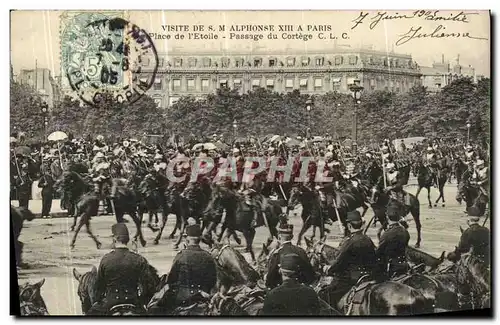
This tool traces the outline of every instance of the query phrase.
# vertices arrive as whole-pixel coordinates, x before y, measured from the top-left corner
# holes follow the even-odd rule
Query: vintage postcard
[[[490,315],[491,280],[490,245],[491,40],[489,11],[461,10],[359,10],[343,11],[187,11],[79,10],[11,11],[10,112],[10,189],[12,240],[18,285],[13,287],[14,315],[164,315],[251,316],[340,315]]]

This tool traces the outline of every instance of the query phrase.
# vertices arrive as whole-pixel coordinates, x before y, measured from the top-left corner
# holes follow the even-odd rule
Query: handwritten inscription
[[[385,11],[373,14],[361,11],[358,16],[353,20],[351,30],[357,29],[360,25],[366,24],[370,30],[374,30],[381,22],[386,21],[403,20],[416,21],[420,20],[437,22],[441,23],[432,30],[425,32],[422,26],[414,26],[410,27],[409,31],[399,36],[395,44],[397,46],[405,44],[415,39],[432,38],[464,38],[480,40],[487,40],[487,38],[476,36],[469,32],[457,32],[450,29],[442,24],[446,22],[464,24],[470,23],[471,16],[479,14],[477,13],[460,11],[452,13],[444,13],[438,10],[429,11],[427,10],[417,10],[410,13],[401,14],[397,12],[392,13]]]

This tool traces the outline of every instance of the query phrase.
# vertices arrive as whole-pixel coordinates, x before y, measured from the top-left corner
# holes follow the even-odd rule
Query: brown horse
[[[37,283],[31,284],[27,282],[19,286],[20,316],[44,316],[49,315],[45,302],[41,294],[41,288],[45,282],[45,279],[43,279]]]
[[[28,221],[32,221],[34,218],[34,214],[29,210],[25,208],[21,208],[15,207],[11,205],[10,209],[12,233],[14,241],[15,254],[16,264],[19,267],[23,265],[22,260],[22,252],[24,244],[20,240],[19,242],[19,237],[25,220]]]

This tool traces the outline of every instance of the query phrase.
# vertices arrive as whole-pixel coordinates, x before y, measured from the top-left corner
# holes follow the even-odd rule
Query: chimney
[[[442,64],[444,64],[444,54],[442,54]]]

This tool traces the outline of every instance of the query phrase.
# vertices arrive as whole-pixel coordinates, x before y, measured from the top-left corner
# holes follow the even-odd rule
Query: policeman
[[[387,208],[386,214],[388,219],[388,228],[382,235],[379,241],[379,246],[376,251],[377,257],[386,276],[389,278],[395,275],[405,274],[409,268],[406,259],[406,251],[410,239],[410,235],[404,226],[400,223],[402,207],[400,203],[396,201],[391,201]]]
[[[293,234],[293,225],[288,224],[279,228],[280,246],[276,250],[272,252],[268,264],[268,270],[266,278],[266,286],[269,288],[274,288],[282,283],[282,279],[279,270],[279,262],[282,256],[292,253],[298,255],[299,259],[298,258],[299,264],[297,265],[298,271],[298,281],[308,285],[312,284],[316,279],[316,275],[308,257],[305,251],[301,248],[292,244]]]
[[[125,224],[120,223],[112,225],[112,229],[114,250],[104,256],[101,261],[98,271],[95,287],[96,291],[97,302],[88,310],[88,315],[105,315],[110,309],[110,308],[119,304],[133,304],[140,308],[139,299],[138,287],[141,283],[141,275],[149,269],[149,264],[145,258],[137,254],[130,251],[127,246],[130,239],[128,230]]]
[[[266,295],[260,315],[268,316],[269,315],[280,315],[284,316],[297,315],[319,315],[320,311],[320,305],[319,298],[315,291],[310,287],[301,283],[299,279],[302,271],[300,268],[302,258],[297,254],[290,252],[281,256],[279,261],[280,263],[279,272],[283,281],[281,285],[273,289]]]
[[[175,307],[192,305],[194,303],[202,301],[208,298],[210,293],[216,284],[217,278],[216,262],[209,252],[203,250],[200,246],[200,242],[202,233],[200,225],[194,223],[194,218],[187,221],[191,224],[186,227],[187,239],[187,247],[176,255],[169,274],[167,280],[169,288],[165,302],[165,306],[170,306]]]
[[[480,209],[474,206],[467,208],[467,210],[469,227],[462,234],[459,243],[454,252],[450,252],[447,257],[450,261],[457,262],[460,258],[461,254],[469,252],[487,265],[490,263],[490,233],[489,229],[483,226],[479,225],[480,215]]]
[[[347,214],[347,222],[351,235],[347,239],[342,242],[338,255],[332,265],[328,265],[324,267],[324,274],[335,277],[330,285],[333,290],[327,290],[330,294],[330,304],[335,305],[358,281],[361,277],[367,274],[374,275],[377,264],[375,246],[371,239],[367,235],[363,234],[363,229],[364,221],[358,211],[354,210]]]

